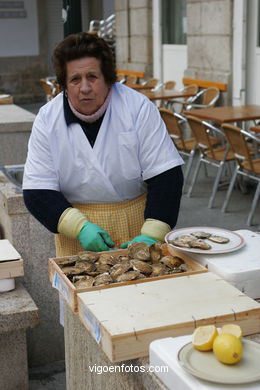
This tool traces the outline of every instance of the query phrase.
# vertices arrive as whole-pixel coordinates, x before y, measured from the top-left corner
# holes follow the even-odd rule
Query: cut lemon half
[[[219,334],[215,339],[213,345],[213,352],[219,361],[225,364],[229,364],[230,365],[238,363],[240,361],[243,354],[243,348],[241,340],[232,334]]]
[[[200,351],[208,351],[212,350],[213,346],[213,343],[218,334],[218,331],[215,325],[207,325],[205,326],[201,326],[195,329],[192,336],[192,343],[194,347],[195,348]]]
[[[242,330],[240,326],[236,324],[227,324],[221,327],[220,334],[232,334],[237,337],[241,340],[242,338]]]

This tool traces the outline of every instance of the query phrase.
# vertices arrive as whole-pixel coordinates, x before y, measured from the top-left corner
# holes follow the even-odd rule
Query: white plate
[[[178,354],[178,360],[183,369],[189,373],[201,379],[216,383],[229,384],[240,384],[254,382],[260,379],[259,361],[260,359],[260,345],[257,343],[249,340],[243,339],[243,356],[239,363],[232,365],[223,364],[217,360],[212,351],[208,352],[201,352],[196,350],[191,343],[186,344],[185,346],[181,348]]]
[[[235,232],[224,229],[212,227],[207,227],[193,227],[177,229],[170,232],[165,236],[165,241],[170,245],[177,249],[187,252],[197,253],[216,254],[232,252],[237,250],[244,246],[245,242],[242,236]],[[205,239],[203,240],[210,244],[212,248],[207,250],[200,249],[196,248],[186,248],[177,246],[169,243],[169,240],[175,239],[179,236],[184,235],[188,235],[197,231],[203,231],[215,235],[221,236],[229,239],[230,241],[228,243],[224,244],[215,243],[209,240]]]

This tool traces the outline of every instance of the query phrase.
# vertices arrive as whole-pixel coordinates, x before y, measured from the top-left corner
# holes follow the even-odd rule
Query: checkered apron
[[[142,194],[142,195],[131,200],[117,203],[106,203],[84,204],[74,204],[73,206],[81,211],[89,221],[98,225],[108,232],[116,247],[120,247],[121,244],[140,234],[141,228],[144,222],[144,211],[146,200],[146,194]],[[56,234],[55,236],[56,256],[59,257],[73,255],[83,250],[78,240],[69,238],[62,234]]]

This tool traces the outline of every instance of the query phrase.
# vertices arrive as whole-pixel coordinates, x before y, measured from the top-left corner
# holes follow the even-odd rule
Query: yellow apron
[[[117,203],[106,203],[84,204],[74,204],[73,207],[78,208],[86,217],[89,221],[98,225],[108,232],[116,247],[120,247],[121,244],[141,234],[140,231],[144,221],[144,211],[146,200],[146,194],[142,194],[142,195],[131,200]],[[55,238],[56,256],[59,257],[73,255],[84,250],[77,239],[71,239],[62,234],[56,234]]]

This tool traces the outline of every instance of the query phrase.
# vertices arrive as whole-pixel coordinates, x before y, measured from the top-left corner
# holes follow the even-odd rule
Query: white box
[[[242,248],[237,251],[223,254],[197,254],[189,252],[189,256],[202,265],[208,268],[208,271],[212,272],[220,276],[253,299],[260,298],[260,234],[249,230],[237,230],[236,232],[244,238],[245,244]]]

